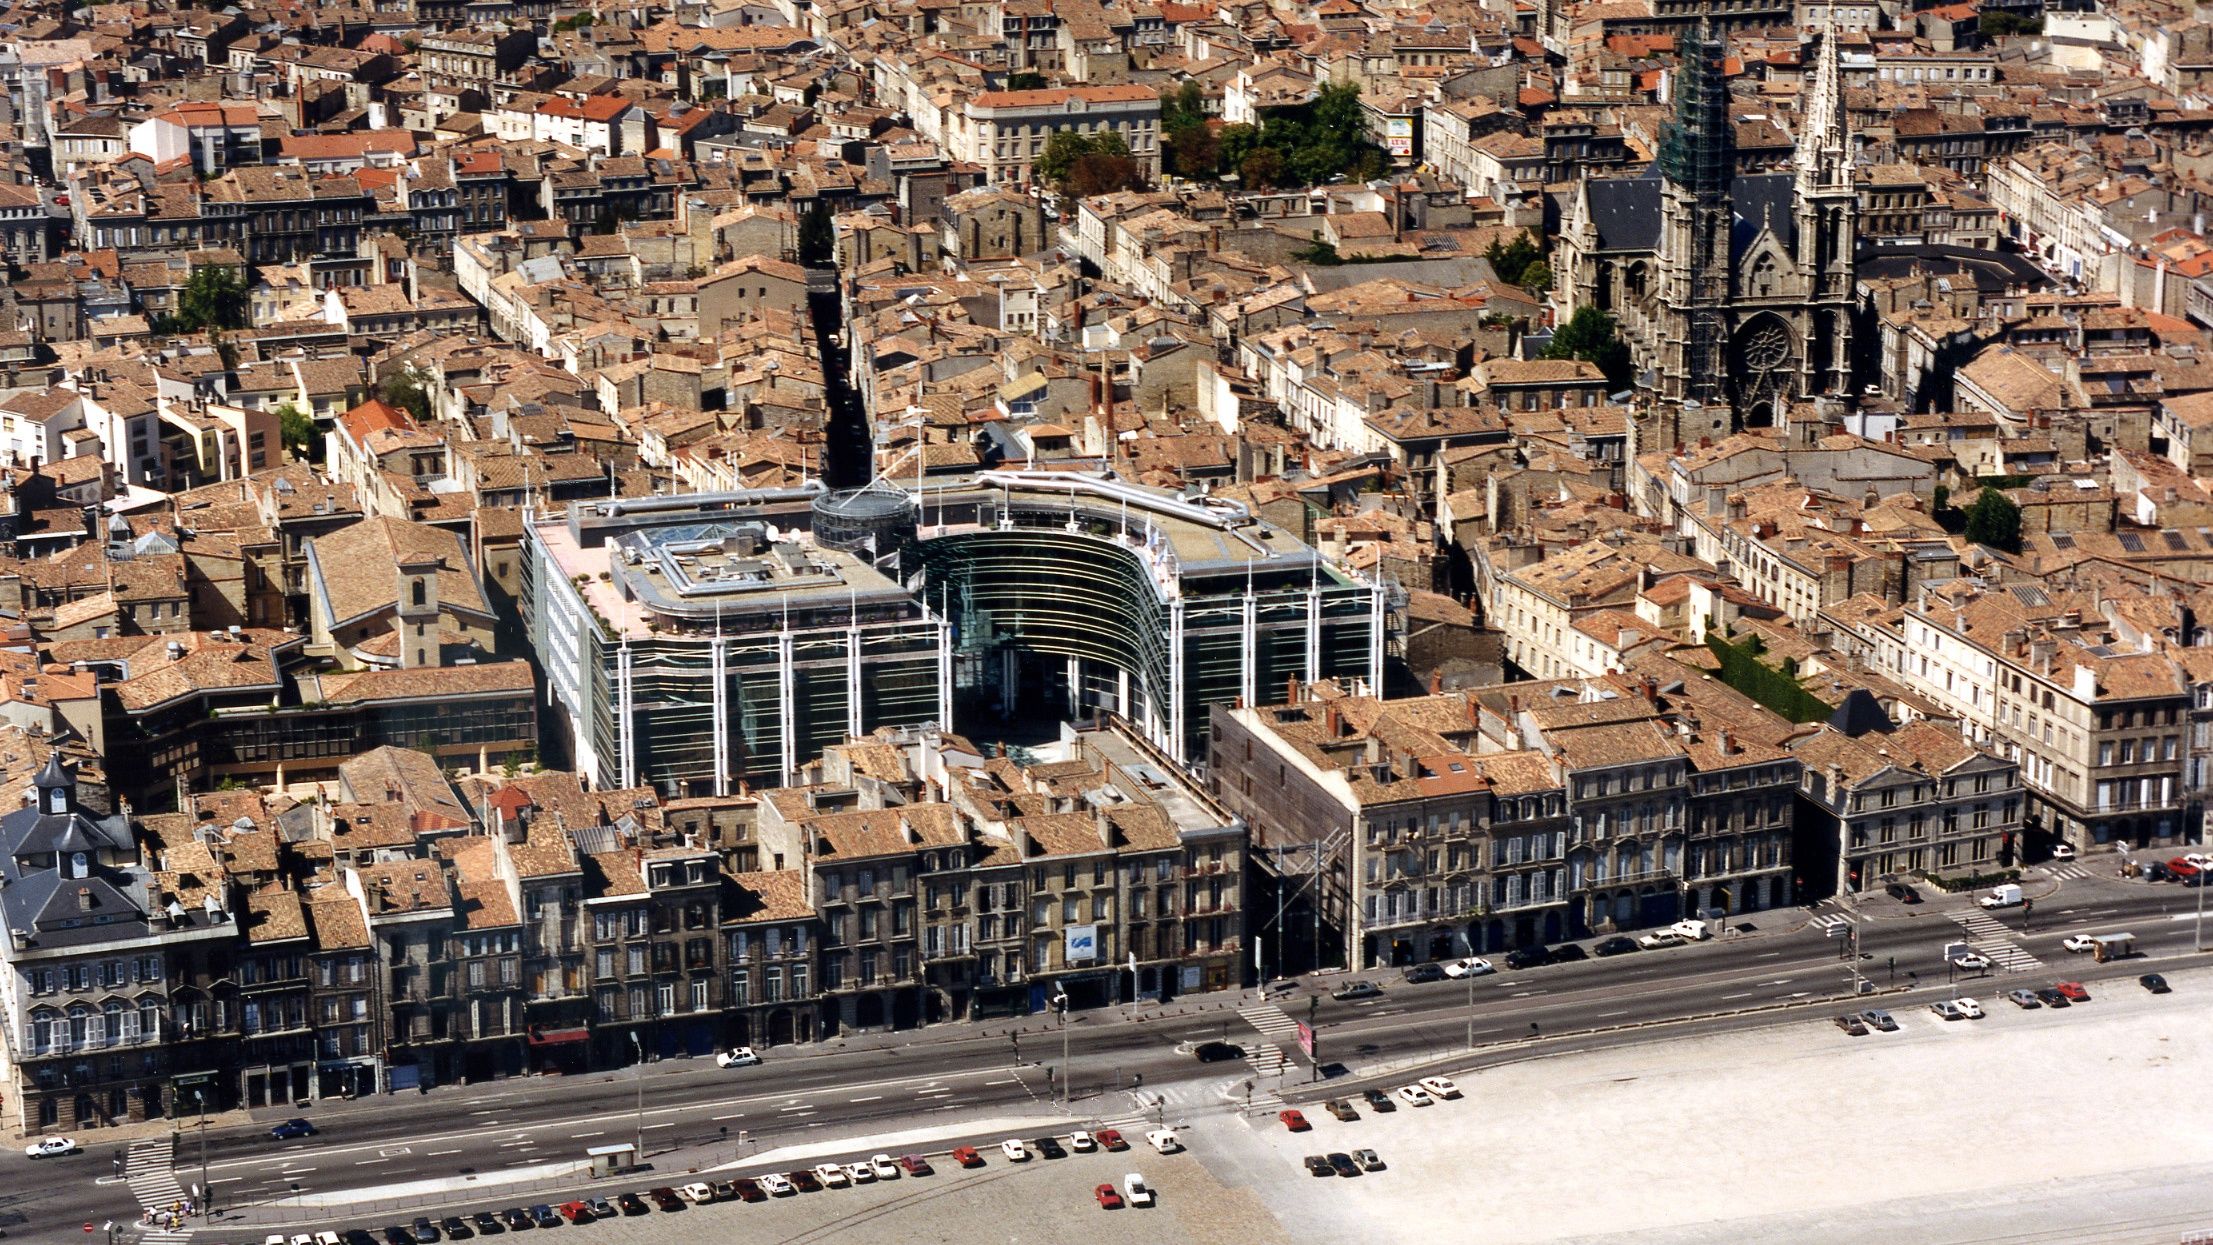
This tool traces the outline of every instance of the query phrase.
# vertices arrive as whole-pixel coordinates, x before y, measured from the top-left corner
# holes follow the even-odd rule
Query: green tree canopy
[[[1037,176],[1066,195],[1081,198],[1144,186],[1145,180],[1122,137],[1111,131],[1088,134],[1071,130],[1053,132],[1034,166]]]
[[[1576,310],[1567,323],[1556,329],[1542,357],[1553,359],[1577,359],[1595,363],[1605,375],[1609,384],[1617,389],[1628,386],[1631,379],[1631,360],[1627,346],[1620,338],[1614,318],[1608,313],[1589,305]]]
[[[2019,507],[1997,489],[1985,488],[1972,506],[1967,510],[1964,535],[1968,541],[2007,551],[2018,551],[2020,547],[2021,515]]]
[[[182,331],[241,329],[247,326],[248,301],[244,278],[236,269],[222,265],[205,265],[193,270],[179,294],[173,322]]]
[[[827,203],[818,196],[801,219],[798,234],[799,262],[804,266],[813,267],[827,265],[833,262],[835,251],[835,228]]]
[[[1524,277],[1530,267],[1543,261],[1543,249],[1525,230],[1506,243],[1495,240],[1485,249],[1484,258],[1489,262],[1501,281],[1518,286],[1525,284]]]
[[[1044,75],[1031,71],[1016,71],[1008,75],[1005,90],[1032,90],[1045,89],[1049,84]]]
[[[380,396],[387,402],[406,411],[419,422],[426,422],[430,419],[431,407],[429,392],[422,379],[411,367],[404,367],[384,378],[380,385]]]
[[[287,450],[297,459],[312,460],[319,458],[320,444],[316,422],[311,415],[301,411],[292,403],[286,402],[277,408],[276,413],[280,422],[280,436]]]

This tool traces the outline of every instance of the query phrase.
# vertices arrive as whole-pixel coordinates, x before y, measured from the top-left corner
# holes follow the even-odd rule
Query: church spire
[[[1815,59],[1808,78],[1794,158],[1798,188],[1801,193],[1851,188],[1850,151],[1837,50],[1838,32],[1832,21],[1825,23],[1815,40]]]
[[[1724,75],[1725,43],[1713,35],[1709,23],[1702,19],[1696,33],[1682,42],[1678,72],[1674,86],[1674,116],[1665,127],[1659,154],[1660,169],[1667,179],[1699,196],[1720,196],[1726,191],[1731,175],[1733,135],[1729,119],[1727,86]]]

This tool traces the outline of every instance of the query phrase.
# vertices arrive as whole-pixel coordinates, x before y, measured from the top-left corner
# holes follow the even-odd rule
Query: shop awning
[[[528,1044],[532,1046],[552,1045],[585,1041],[590,1037],[589,1029],[584,1027],[541,1030],[534,1030],[527,1034]]]

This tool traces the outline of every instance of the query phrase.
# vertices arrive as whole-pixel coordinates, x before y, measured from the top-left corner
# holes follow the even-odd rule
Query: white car
[[[2051,852],[2051,859],[2058,861],[2071,861],[2077,858],[2077,851],[2071,844],[2064,842],[2058,842],[2053,845]]]
[[[29,1158],[36,1159],[62,1156],[77,1153],[80,1149],[79,1145],[70,1138],[55,1136],[41,1139],[26,1147],[26,1153]]]
[[[1155,1193],[1139,1173],[1127,1173],[1124,1179],[1124,1197],[1129,1206],[1133,1208],[1154,1206],[1156,1199]]]
[[[840,1165],[833,1163],[825,1163],[816,1166],[813,1170],[816,1177],[825,1189],[849,1186],[850,1182],[845,1169]]]
[[[1976,951],[1968,950],[1955,953],[1951,962],[1960,969],[1974,971],[1987,970],[1993,964],[1988,957]]]
[[[1146,1140],[1160,1154],[1170,1154],[1178,1152],[1182,1148],[1179,1137],[1174,1130],[1162,1128],[1146,1133]]]
[[[313,1239],[313,1245],[342,1245],[342,1238],[334,1231],[326,1229],[315,1233]]]
[[[2076,953],[2088,953],[2094,951],[2097,944],[2095,938],[2088,934],[2075,934],[2064,939],[2062,944],[2065,950]]]
[[[1488,961],[1479,957],[1470,957],[1451,962],[1445,966],[1445,973],[1448,978],[1457,979],[1486,975],[1496,972],[1494,966]]]
[[[288,1239],[283,1233],[275,1233],[265,1237],[263,1245],[288,1245]]]
[[[888,1154],[880,1153],[870,1157],[868,1164],[876,1178],[880,1180],[887,1180],[899,1178],[901,1174],[901,1169]]]
[[[1418,1084],[1403,1086],[1395,1091],[1395,1096],[1410,1106],[1419,1107],[1434,1105],[1435,1100],[1425,1088]]]
[[[1687,941],[1702,941],[1711,938],[1711,930],[1703,920],[1686,919],[1676,922],[1668,928]]]
[[[711,1203],[714,1199],[712,1186],[704,1182],[694,1182],[677,1188],[678,1195],[687,1201],[697,1204]]]
[[[1440,1076],[1432,1076],[1419,1079],[1419,1085],[1436,1098],[1447,1100],[1461,1098],[1461,1093],[1454,1082],[1448,1078]]]
[[[1097,1142],[1089,1131],[1078,1130],[1071,1133],[1068,1140],[1070,1150],[1074,1152],[1088,1152],[1097,1149]]]
[[[1953,999],[1954,1007],[1965,1017],[1971,1019],[1978,1019],[1983,1018],[1985,1014],[1983,1010],[1974,1000],[1967,998]]]
[[[761,1061],[757,1053],[750,1047],[739,1047],[723,1053],[716,1055],[717,1066],[724,1068],[731,1068],[758,1065]]]
[[[786,1176],[780,1173],[766,1173],[757,1178],[757,1182],[763,1191],[771,1196],[783,1196],[795,1192],[794,1187]]]
[[[1647,950],[1663,948],[1682,944],[1685,940],[1681,934],[1672,929],[1663,929],[1644,935],[1637,940],[1640,948]]]
[[[314,1237],[310,1234],[304,1233],[294,1234],[290,1239],[290,1245],[316,1245]]]
[[[845,1165],[844,1169],[852,1184],[857,1186],[861,1184],[874,1182],[876,1178],[872,1166],[866,1162],[854,1162]]]
[[[1001,1149],[1009,1161],[1018,1162],[1026,1161],[1030,1155],[1022,1140],[1017,1139],[1007,1139],[1001,1143]]]

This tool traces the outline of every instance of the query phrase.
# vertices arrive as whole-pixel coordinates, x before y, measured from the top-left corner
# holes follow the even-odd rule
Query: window
[[[709,983],[705,978],[698,978],[690,982],[690,1009],[695,1012],[706,1011],[709,1006]]]
[[[656,1001],[658,1005],[658,1014],[664,1015],[673,1014],[676,1010],[675,987],[673,983],[663,983],[658,986],[656,992]]]

